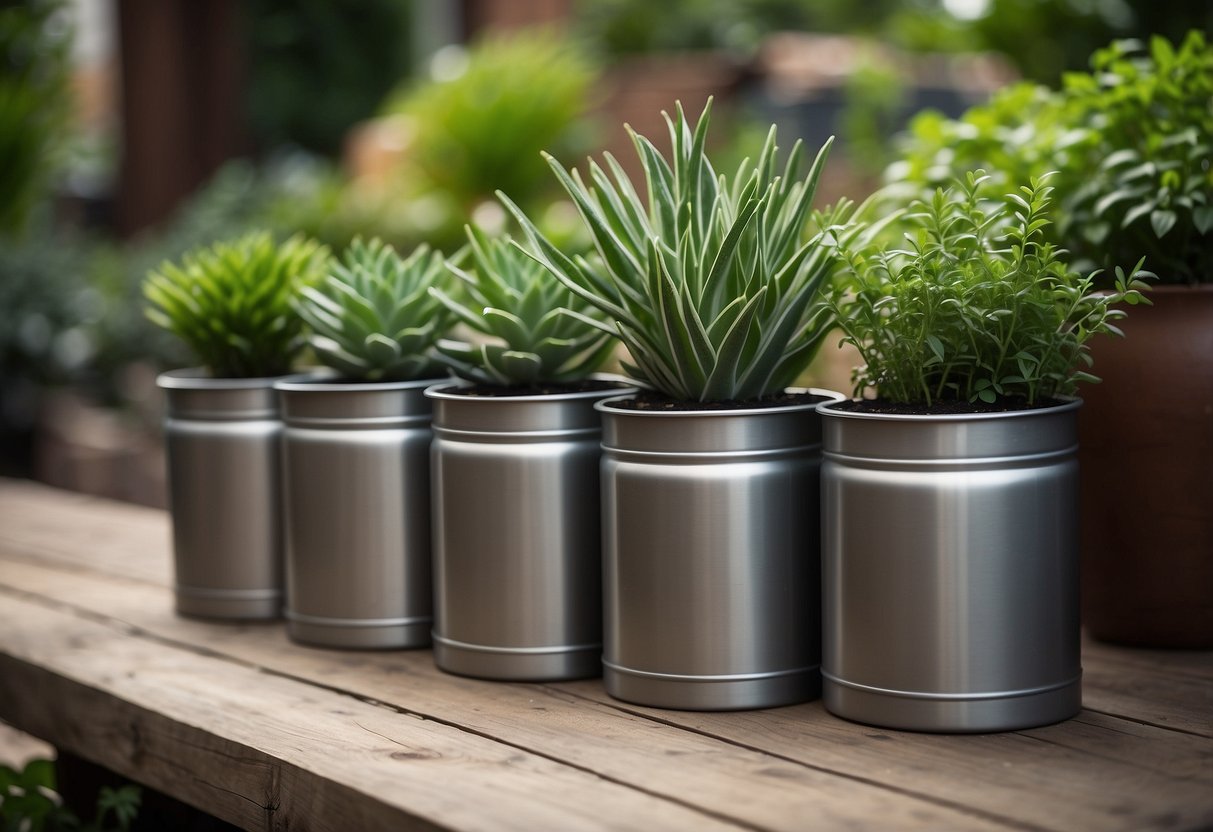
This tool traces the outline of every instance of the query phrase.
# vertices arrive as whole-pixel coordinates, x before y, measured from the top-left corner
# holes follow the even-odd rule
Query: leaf
[[[1192,214],[1194,226],[1202,236],[1210,231],[1213,227],[1213,204],[1196,207]]]
[[[1167,234],[1176,223],[1177,217],[1176,212],[1166,209],[1159,209],[1152,212],[1150,216],[1150,222],[1156,236],[1161,238]]]
[[[929,334],[926,339],[929,347],[937,360],[942,362],[945,357],[945,349],[943,343],[937,335]]]

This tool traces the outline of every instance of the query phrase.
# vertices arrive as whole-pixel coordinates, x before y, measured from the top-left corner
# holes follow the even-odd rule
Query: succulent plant
[[[641,199],[623,169],[609,153],[604,157],[610,176],[595,162],[589,164],[589,185],[548,156],[549,164],[576,205],[594,241],[601,263],[562,254],[504,194],[499,194],[526,231],[532,252],[572,291],[602,313],[608,322],[573,312],[589,324],[621,337],[633,361],[624,365],[629,374],[673,398],[685,401],[752,400],[777,392],[792,383],[814,355],[833,321],[829,309],[818,301],[818,291],[836,263],[835,251],[821,231],[804,241],[811,203],[830,143],[822,147],[803,181],[799,175],[803,147],[797,141],[782,171],[777,167],[775,130],[772,126],[756,164],[745,159],[731,180],[715,173],[704,151],[711,107],[710,100],[692,131],[679,104],[675,121],[666,114],[673,154],[671,165],[645,137],[630,131],[647,178],[647,201]]]
[[[562,312],[563,307],[597,320],[597,310],[558,282],[545,267],[502,238],[489,238],[479,229],[467,227],[471,271],[452,261],[446,267],[463,282],[468,301],[482,311],[477,311],[438,288],[431,290],[463,323],[491,340],[474,344],[443,340],[437,345],[441,358],[462,378],[491,385],[516,386],[544,383],[569,383],[583,378],[603,364],[615,345],[613,337],[585,321]]]
[[[314,241],[296,236],[278,245],[268,232],[253,232],[237,239],[194,249],[184,255],[179,265],[166,261],[144,281],[144,294],[151,305],[145,312],[151,320],[181,338],[213,376],[230,378],[275,376],[289,372],[294,358],[304,346],[301,322],[290,304],[299,289],[320,278],[329,250]]]
[[[368,242],[354,239],[341,260],[332,262],[325,280],[300,292],[297,309],[312,331],[308,340],[319,360],[351,379],[370,381],[391,381],[417,379],[444,374],[433,354],[434,344],[454,322],[451,312],[429,291],[446,277],[442,254],[422,244],[405,260],[390,246],[375,238]]]

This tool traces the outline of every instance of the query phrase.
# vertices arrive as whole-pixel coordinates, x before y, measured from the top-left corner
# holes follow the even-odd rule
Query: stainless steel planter
[[[824,700],[830,712],[856,721],[909,730],[964,732],[1008,730],[1057,722],[1075,715],[1081,708],[1077,544],[1076,414],[1080,401],[1053,408],[981,415],[905,416],[847,412],[823,405],[825,462],[823,466]]]
[[[281,615],[282,579],[279,503],[279,422],[272,379],[214,379],[198,369],[165,372],[156,381],[166,394],[165,440],[167,453],[169,502],[172,519],[177,611],[182,615],[227,619],[264,619]]]
[[[288,634],[295,640],[309,644],[347,648],[399,648],[427,646],[432,622],[429,482],[430,406],[422,391],[435,380],[382,383],[349,383],[296,376],[276,384],[284,419],[283,458],[286,541]]]
[[[806,700],[818,696],[820,650],[818,484],[820,460],[820,421],[814,403],[767,409],[656,412],[618,409],[608,400],[598,406],[604,417],[603,497],[605,613],[604,679],[608,693],[618,698],[655,707],[710,710],[763,708]],[[837,394],[814,390],[828,400],[842,399]]]
[[[601,421],[594,409],[595,402],[620,393],[620,389],[541,396],[469,396],[447,383],[427,390],[434,403],[433,483],[436,616],[434,655],[439,668],[453,673],[502,680],[553,680],[597,676],[601,671],[601,555],[598,466],[600,454]]]

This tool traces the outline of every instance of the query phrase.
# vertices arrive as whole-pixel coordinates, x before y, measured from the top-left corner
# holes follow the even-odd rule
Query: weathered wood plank
[[[921,735],[854,725],[829,716],[819,703],[722,718],[721,714],[696,714],[634,707],[619,703],[620,708],[806,764],[868,778],[894,788],[904,788],[1018,820],[1035,828],[1123,830],[1198,828],[1213,822],[1213,771],[1204,763],[1213,746],[1187,744],[1181,764],[1153,770],[1135,764],[1134,757],[1149,747],[1156,764],[1171,748],[1186,745],[1171,732],[1157,731],[1148,735],[1108,731],[1092,752],[1081,735],[1091,730],[1090,719],[1019,733],[966,736]],[[563,686],[593,701],[609,701],[599,687],[580,683]]]
[[[1213,678],[1206,678],[1201,671],[1200,657],[1193,661],[1191,672],[1171,670],[1164,664],[1152,665],[1136,651],[1132,654],[1118,654],[1113,648],[1102,646],[1084,652],[1084,705],[1090,709],[1213,739]],[[1167,655],[1167,651],[1159,651],[1162,659],[1174,662],[1174,657]]]
[[[538,829],[737,828],[704,814],[480,736],[218,658],[203,656],[67,612],[8,595],[0,606],[0,712],[16,726],[247,829],[349,830],[452,828]]]
[[[156,510],[55,489],[29,482],[0,478],[0,538],[19,544],[15,549],[37,558],[147,581],[162,586],[172,585],[172,566],[170,557],[171,533],[167,513]]]
[[[87,534],[54,535],[55,524],[106,526],[110,504],[84,497],[61,501],[59,492],[19,485],[17,503],[6,503],[14,488],[0,484],[0,552],[16,560],[0,561],[0,578],[49,599],[120,619],[156,635],[273,670],[404,707],[593,771],[757,825],[775,828],[803,827],[807,817],[834,829],[870,825],[980,828],[991,823],[1026,829],[1185,829],[1213,822],[1211,743],[1201,735],[1213,709],[1197,710],[1213,686],[1199,684],[1213,672],[1213,654],[1158,654],[1086,644],[1087,704],[1095,709],[1065,724],[1018,734],[983,737],[932,737],[864,728],[829,717],[818,704],[753,714],[685,714],[628,707],[609,699],[594,681],[546,687],[488,684],[446,676],[433,669],[428,652],[366,655],[302,649],[287,643],[279,628],[204,625],[171,616],[168,595],[150,587],[168,583],[167,522],[163,513],[137,508],[124,512],[122,532],[100,536],[109,542],[94,561],[79,554]],[[110,586],[107,573],[147,582],[142,586],[121,578]]]
[[[38,759],[54,759],[55,753],[53,746],[26,733],[19,731],[6,723],[0,721],[0,765],[6,765],[19,770],[31,760]]]
[[[656,794],[698,806],[719,816],[766,829],[802,829],[805,817],[814,817],[831,829],[864,829],[876,815],[904,829],[962,829],[1023,828],[1014,821],[1002,821],[973,810],[828,773],[638,717],[545,686],[490,683],[443,674],[434,667],[429,651],[351,653],[305,648],[289,643],[280,625],[221,625],[188,620],[172,615],[168,592],[127,580],[4,559],[8,544],[0,544],[0,586],[99,616],[115,619],[148,635],[373,699],[427,718],[455,724]]]

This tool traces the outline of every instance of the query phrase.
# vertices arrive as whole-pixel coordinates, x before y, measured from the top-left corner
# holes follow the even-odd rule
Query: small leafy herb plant
[[[1092,55],[1090,73],[1068,73],[1060,90],[1026,83],[1007,88],[954,121],[929,111],[915,117],[902,148],[904,156],[887,170],[886,203],[905,204],[907,194],[920,198],[971,169],[984,168],[992,173],[982,192],[990,198],[1052,170],[1058,173],[1049,183],[1056,188],[1056,222],[1045,235],[1068,250],[1075,266],[1083,270],[1130,262],[1144,255],[1166,284],[1213,282],[1213,61],[1213,49],[1204,33],[1194,30],[1178,45],[1156,36],[1147,44],[1134,40],[1119,40]]]
[[[349,380],[379,382],[421,379],[443,374],[433,354],[434,345],[453,323],[453,316],[430,291],[446,278],[442,254],[422,244],[403,260],[392,247],[375,238],[368,242],[355,238],[340,261],[333,260],[328,273],[318,285],[303,288],[296,304],[299,315],[312,330],[307,339],[320,362],[338,371]]]
[[[937,191],[930,202],[915,204],[907,216],[906,248],[888,249],[866,240],[861,223],[847,228],[840,236],[848,267],[833,291],[832,303],[846,342],[855,345],[865,363],[854,372],[856,397],[869,390],[886,403],[930,406],[946,402],[1035,407],[1074,393],[1077,382],[1099,380],[1084,369],[1091,364],[1086,341],[1096,334],[1121,334],[1113,322],[1126,314],[1115,305],[1147,303],[1140,261],[1129,277],[1117,267],[1114,292],[1095,292],[1094,278],[1070,271],[1057,248],[1044,239],[1051,188],[1040,178],[1001,201],[990,203],[978,198],[986,177],[971,173],[953,189]]]
[[[328,256],[327,249],[311,240],[297,236],[277,245],[268,232],[254,232],[235,240],[197,248],[183,256],[179,265],[167,261],[144,282],[148,318],[180,337],[215,378],[249,378],[278,376],[290,371],[292,362],[303,347],[302,323],[290,305],[299,288],[318,280]]]
[[[805,178],[800,178],[802,147],[797,141],[781,171],[777,165],[774,127],[770,131],[756,163],[746,159],[731,179],[715,172],[704,150],[711,109],[710,100],[693,130],[679,104],[676,120],[667,116],[673,160],[667,161],[646,137],[630,133],[645,172],[648,199],[641,199],[625,172],[610,154],[604,155],[607,171],[590,161],[588,182],[549,156],[549,164],[578,209],[600,255],[596,261],[564,254],[546,238],[504,194],[499,194],[525,229],[533,254],[572,292],[600,311],[603,319],[572,311],[566,313],[621,339],[632,357],[624,369],[636,379],[679,401],[750,401],[784,390],[808,364],[830,327],[831,315],[817,294],[835,265],[834,253],[820,232],[806,241],[802,237],[829,143],[819,151]]]
[[[1213,51],[1203,33],[1193,30],[1178,47],[1156,35],[1147,46],[1137,41],[1117,41],[1092,56],[1092,73],[1067,75],[1064,93],[1089,124],[1093,136],[1089,158],[1093,169],[1079,171],[1073,192],[1066,201],[1062,237],[1068,246],[1091,262],[1144,255],[1169,283],[1213,282]]]
[[[560,284],[545,267],[502,238],[487,238],[481,230],[468,226],[467,269],[460,262],[448,262],[447,267],[462,283],[466,301],[436,287],[430,290],[461,322],[485,338],[476,344],[445,340],[438,342],[439,358],[464,379],[490,385],[514,388],[543,384],[566,384],[579,381],[603,364],[614,348],[614,339],[599,327],[587,323],[583,317],[600,321],[598,310]],[[582,318],[562,313],[561,308],[576,311]]]

